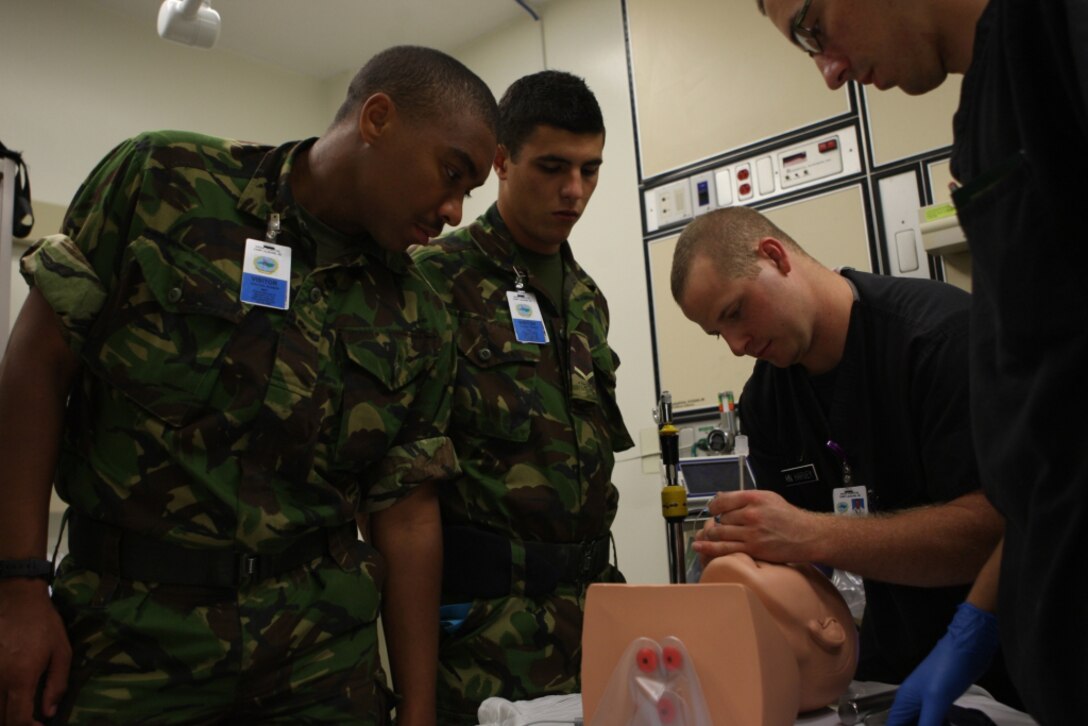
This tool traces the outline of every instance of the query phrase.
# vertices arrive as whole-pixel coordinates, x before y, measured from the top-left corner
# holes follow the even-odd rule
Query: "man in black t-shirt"
[[[714,518],[700,534],[694,547],[706,558],[737,552],[774,562],[811,561],[856,573],[865,579],[867,607],[863,620],[858,679],[900,682],[937,642],[970,583],[1001,535],[1002,521],[981,493],[968,420],[967,337],[969,294],[944,283],[828,269],[804,252],[796,242],[757,211],[739,207],[719,210],[696,220],[680,235],[672,270],[672,291],[686,316],[711,334],[721,336],[735,354],[759,358],[740,400],[741,423],[750,443],[750,461],[761,489],[720,494],[709,505]]]

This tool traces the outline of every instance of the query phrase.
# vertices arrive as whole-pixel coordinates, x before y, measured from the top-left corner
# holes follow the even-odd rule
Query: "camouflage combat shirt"
[[[189,547],[232,547],[255,552],[276,552],[297,534],[350,522],[356,512],[385,508],[423,481],[448,478],[457,471],[452,445],[445,435],[456,356],[449,317],[406,255],[386,251],[366,235],[349,241],[327,264],[316,264],[315,243],[292,200],[287,182],[293,161],[313,140],[268,147],[179,132],[154,132],[125,141],[101,162],[78,192],[59,235],[45,238],[23,257],[23,274],[55,310],[83,367],[70,398],[57,480],[58,492],[73,508],[94,518]],[[240,303],[240,273],[247,238],[263,240],[271,214],[280,213],[283,228],[276,242],[292,249],[288,311]]]
[[[456,319],[458,362],[451,427],[462,475],[441,489],[443,526],[470,525],[520,541],[575,543],[607,535],[617,510],[618,493],[611,480],[615,452],[633,446],[615,400],[617,356],[607,343],[608,315],[606,300],[588,274],[575,262],[568,243],[562,245],[565,300],[559,305],[535,284],[494,204],[473,224],[412,252],[418,266],[439,292]],[[551,342],[540,345],[516,341],[506,294],[516,288],[516,269],[526,275],[525,287],[537,296]]]

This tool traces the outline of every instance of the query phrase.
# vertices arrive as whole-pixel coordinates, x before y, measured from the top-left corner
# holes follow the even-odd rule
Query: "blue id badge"
[[[291,268],[291,248],[265,241],[247,239],[243,263],[240,299],[244,303],[284,310],[288,309],[288,302]]]
[[[533,293],[522,290],[507,292],[508,301],[516,340],[522,343],[544,344],[550,342],[547,333],[537,301]]]

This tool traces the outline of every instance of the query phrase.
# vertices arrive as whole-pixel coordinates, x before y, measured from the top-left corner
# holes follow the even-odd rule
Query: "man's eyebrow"
[[[470,176],[474,177],[478,176],[479,170],[471,157],[465,150],[455,147],[450,150],[457,157],[458,161],[467,167]]]
[[[572,164],[571,159],[557,154],[544,154],[533,159],[534,162]],[[599,165],[603,164],[603,158],[596,157],[582,162],[581,166],[592,165]]]

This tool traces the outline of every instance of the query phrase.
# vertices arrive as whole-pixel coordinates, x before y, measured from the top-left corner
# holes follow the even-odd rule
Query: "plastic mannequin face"
[[[791,565],[757,562],[747,555],[739,553],[716,558],[706,565],[700,583],[734,583],[746,586],[756,595],[775,621],[796,657],[800,675],[801,711],[824,706],[834,701],[846,690],[856,669],[858,648],[857,631],[846,603],[830,581],[811,565]]]

